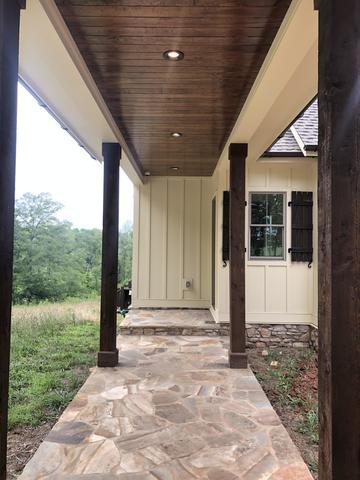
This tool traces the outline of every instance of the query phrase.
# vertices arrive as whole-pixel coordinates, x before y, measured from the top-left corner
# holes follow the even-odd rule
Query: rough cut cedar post
[[[11,322],[12,284],[13,246],[14,222],[15,178],[16,138],[17,104],[17,83],[18,73],[20,9],[25,7],[25,1],[7,0],[0,0],[0,166],[1,170],[0,175],[0,480],[6,480],[6,470],[8,411],[9,374]]]
[[[245,165],[248,149],[247,144],[234,144],[230,145],[229,149],[230,171],[230,341],[229,362],[230,368],[247,368],[247,356],[245,351],[246,343],[245,312],[245,199],[246,195],[245,188]]]
[[[360,4],[359,0],[320,0],[319,5],[319,331],[320,463],[320,480],[360,480]]]
[[[119,225],[119,175],[121,152],[121,148],[119,144],[115,143],[103,143],[104,172],[103,226],[102,251],[102,273],[101,296],[100,339],[100,350],[98,354],[98,367],[112,367],[118,364],[118,351],[116,347],[117,327],[117,291],[118,269],[118,247]]]

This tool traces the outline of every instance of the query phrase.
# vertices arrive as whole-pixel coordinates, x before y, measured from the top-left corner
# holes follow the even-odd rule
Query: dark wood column
[[[6,480],[7,433],[8,423],[8,403],[9,379],[11,320],[12,286],[13,246],[14,223],[15,181],[17,102],[18,59],[19,55],[19,33],[20,9],[25,7],[25,1],[7,0],[0,0],[0,166],[1,170],[0,177],[0,480]]]
[[[246,196],[245,185],[245,165],[248,149],[246,144],[231,144],[229,148],[230,172],[230,341],[229,362],[230,368],[247,368],[247,356],[245,351],[246,343],[245,312],[245,200]]]
[[[100,339],[100,350],[98,354],[98,367],[111,367],[117,365],[118,361],[118,351],[116,347],[117,329],[117,304],[118,257],[119,217],[119,181],[121,150],[120,144],[114,143],[103,143],[104,172],[103,224],[102,251],[102,273],[101,296]]]
[[[319,5],[319,336],[320,458],[320,480],[360,480],[360,4],[359,0],[320,0]]]

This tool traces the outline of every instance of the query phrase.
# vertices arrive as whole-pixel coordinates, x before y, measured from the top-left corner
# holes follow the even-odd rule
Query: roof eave
[[[303,152],[266,152],[260,157],[262,158],[287,157],[302,158],[305,156],[301,153]]]

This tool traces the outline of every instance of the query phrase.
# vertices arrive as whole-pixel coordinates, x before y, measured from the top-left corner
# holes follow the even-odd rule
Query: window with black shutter
[[[230,191],[223,191],[223,209],[222,232],[222,258],[224,266],[226,266],[226,262],[229,261],[229,243],[230,245],[229,236],[229,225],[230,219],[229,215],[230,197]]]
[[[292,224],[291,247],[289,250],[292,262],[306,262],[310,265],[313,260],[313,192],[292,192],[291,202],[288,204],[291,206],[292,218]]]

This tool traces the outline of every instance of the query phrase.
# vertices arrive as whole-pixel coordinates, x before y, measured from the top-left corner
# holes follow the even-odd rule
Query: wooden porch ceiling
[[[221,152],[288,8],[292,0],[55,0],[61,13],[131,151],[144,170],[154,175],[211,175]],[[185,54],[182,61],[166,61],[162,54],[168,50],[179,50]],[[171,132],[182,132],[181,138],[171,138]],[[173,166],[179,167],[178,171],[171,170]]]

